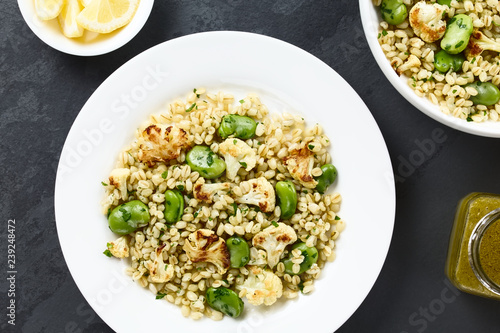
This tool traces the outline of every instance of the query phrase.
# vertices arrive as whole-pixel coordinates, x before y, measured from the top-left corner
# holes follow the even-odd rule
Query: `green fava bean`
[[[281,214],[280,218],[284,220],[290,219],[295,213],[297,205],[297,195],[296,190],[294,184],[290,181],[278,181],[275,187],[278,198]]]
[[[449,54],[457,54],[463,51],[467,46],[469,42],[470,37],[473,31],[473,22],[471,18],[467,15],[463,14],[458,14],[453,17],[447,24],[446,30],[440,44],[442,49],[443,49]]]
[[[218,131],[220,137],[224,139],[229,136],[234,134],[234,137],[239,138],[245,140],[252,138],[255,134],[257,124],[252,118],[245,116],[231,114],[223,117],[220,125]]]
[[[321,167],[322,173],[322,175],[315,179],[319,183],[316,185],[316,189],[319,193],[323,194],[332,183],[336,180],[337,176],[337,170],[335,166],[331,164],[326,164]]]
[[[112,210],[108,217],[108,224],[111,231],[120,235],[125,235],[130,233],[136,230],[137,228],[148,224],[150,220],[149,209],[145,204],[138,200],[134,200],[129,202],[128,202],[121,205]]]
[[[248,244],[245,240],[239,237],[232,237],[226,240],[226,244],[230,254],[230,266],[233,268],[239,268],[245,266],[249,262],[250,258],[250,252]]]
[[[243,312],[244,306],[243,302],[233,290],[227,288],[221,287],[215,288],[211,287],[207,289],[206,295],[206,299],[207,303],[210,307],[227,315],[233,318],[237,317]]]
[[[164,215],[165,219],[168,224],[173,224],[181,219],[184,211],[184,198],[181,192],[177,190],[167,190],[165,193],[165,206]]]
[[[446,6],[451,7],[451,0],[437,0],[437,3],[443,5],[448,5]]]
[[[441,50],[435,54],[434,61],[434,65],[437,70],[442,73],[446,73],[451,69],[455,72],[462,70],[462,65],[465,60],[465,56],[461,53],[457,54],[448,54],[445,50]]]
[[[289,258],[285,259],[283,262],[285,266],[285,272],[291,275],[301,274],[311,268],[313,264],[317,262],[318,256],[318,250],[314,247],[309,247],[304,243],[297,243],[292,247],[292,251],[295,249],[299,249],[304,259],[300,266],[298,273],[293,273],[293,267],[294,263],[292,262],[293,256],[291,252]]]
[[[500,91],[498,87],[490,82],[485,82],[477,81],[466,85],[465,87],[471,87],[475,89],[478,93],[474,96],[470,96],[470,100],[475,104],[478,104],[488,106],[496,104],[500,99]]]
[[[212,152],[210,148],[206,146],[195,146],[188,152],[186,156],[186,160],[192,171],[196,171],[203,177],[207,179],[213,179],[218,177],[222,175],[226,168],[226,165],[223,159],[219,158],[219,156],[213,152]]]
[[[403,1],[404,0],[383,0],[380,6],[381,13],[383,20],[392,25],[397,25],[401,23],[405,20],[408,15],[407,8]]]

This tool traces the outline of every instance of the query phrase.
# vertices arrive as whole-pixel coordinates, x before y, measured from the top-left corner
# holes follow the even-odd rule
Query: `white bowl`
[[[68,54],[83,56],[93,56],[108,53],[119,48],[128,42],[141,30],[148,18],[151,12],[154,0],[141,0],[139,7],[132,21],[127,25],[108,34],[101,34],[85,31],[84,37],[76,38],[69,38],[64,36],[59,26],[57,18],[52,20],[46,21],[40,20],[35,13],[34,0],[18,0],[18,5],[25,21],[32,31],[44,42],[55,49]]]
[[[500,137],[500,122],[487,121],[482,123],[468,122],[451,115],[447,115],[440,111],[439,106],[433,104],[426,98],[417,96],[413,90],[408,85],[406,76],[398,76],[389,63],[378,42],[378,30],[379,24],[382,20],[379,10],[373,4],[371,0],[359,0],[361,18],[364,31],[370,48],[379,66],[387,78],[400,94],[414,106],[425,114],[437,121],[452,128],[471,134],[488,137]]]

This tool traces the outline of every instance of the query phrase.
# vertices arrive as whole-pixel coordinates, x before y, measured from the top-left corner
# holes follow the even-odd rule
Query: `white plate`
[[[141,0],[140,4],[131,22],[125,26],[108,34],[97,34],[86,30],[83,37],[77,38],[68,38],[64,36],[59,26],[57,18],[52,20],[46,21],[40,20],[37,16],[35,12],[34,0],[18,0],[18,5],[24,19],[31,30],[44,42],[55,49],[68,54],[83,56],[93,56],[108,53],[119,48],[128,42],[141,30],[148,18],[151,12],[154,0]]]
[[[391,66],[381,48],[377,38],[378,34],[379,23],[382,21],[380,11],[373,4],[371,0],[359,0],[360,11],[363,28],[371,51],[383,73],[400,94],[414,106],[428,116],[443,124],[455,129],[468,133],[481,136],[492,137],[500,137],[500,122],[489,121],[480,123],[470,122],[460,119],[451,115],[447,115],[440,111],[439,106],[435,105],[426,98],[417,96],[413,90],[408,85],[406,76],[398,76]]]
[[[72,127],[62,151],[56,180],[55,201],[57,228],[63,252],[71,273],[84,296],[103,320],[117,332],[135,332],[177,328],[185,332],[289,332],[308,331],[314,326],[314,332],[332,332],[342,325],[360,305],[372,287],[383,265],[391,241],[395,212],[395,191],[390,159],[382,136],[368,109],[350,86],[335,72],[323,62],[302,50],[279,40],[255,34],[236,32],[209,32],[178,38],[156,46],[135,57],[112,74],[94,93],[84,106]],[[333,145],[331,150],[333,161],[340,172],[335,190],[344,195],[340,215],[347,221],[347,228],[338,241],[337,260],[327,265],[312,294],[300,296],[298,300],[287,301],[272,307],[260,309],[247,305],[243,316],[235,320],[228,317],[218,323],[205,318],[197,322],[182,317],[179,308],[164,301],[157,301],[152,293],[133,283],[124,273],[125,263],[102,255],[106,243],[115,237],[109,230],[99,204],[103,196],[101,180],[106,179],[114,165],[120,150],[132,141],[135,128],[167,102],[183,97],[195,87],[206,87],[208,91],[233,92],[236,99],[245,97],[248,92],[257,92],[272,111],[280,112],[286,109],[303,113],[309,126],[320,121]]]

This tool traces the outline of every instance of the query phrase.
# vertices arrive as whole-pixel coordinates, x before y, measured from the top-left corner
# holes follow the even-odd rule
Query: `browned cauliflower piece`
[[[265,270],[256,266],[248,266],[249,273],[250,273],[242,285],[236,287],[237,289],[246,291],[245,295],[249,302],[254,305],[259,305],[264,304],[268,306],[273,304],[282,296],[283,286],[279,277],[269,270]]]
[[[224,183],[211,183],[209,184],[205,183],[205,179],[200,176],[193,186],[193,194],[195,199],[209,203],[212,203],[214,200],[214,196],[219,192],[226,192],[230,190],[231,184],[226,182]]]
[[[317,182],[312,175],[312,171],[314,164],[314,153],[305,146],[303,148],[290,151],[289,155],[283,159],[284,163],[287,167],[292,177],[300,182],[304,186],[308,188],[316,188]]]
[[[115,168],[117,169],[113,169],[109,177],[109,183],[117,188],[120,192],[121,198],[125,200],[128,196],[127,191],[127,180],[130,175],[130,170],[126,168]]]
[[[468,45],[465,51],[466,56],[469,61],[476,57],[480,55],[483,51],[488,50],[500,53],[500,43],[485,36],[482,32],[478,30],[474,30],[470,37]]]
[[[258,206],[262,212],[268,213],[273,211],[275,207],[275,193],[274,188],[270,182],[264,177],[261,177],[253,179],[241,183],[241,184],[245,183],[249,185],[249,191],[243,194],[242,196],[235,199],[236,202]]]
[[[113,256],[117,258],[124,258],[129,257],[129,247],[128,245],[126,236],[122,236],[115,240],[108,243],[107,246],[108,249]]]
[[[278,223],[277,227],[273,225],[270,226],[255,235],[252,240],[252,246],[259,247],[265,249],[267,253],[267,265],[272,268],[279,262],[281,254],[282,254],[286,246],[293,243],[298,239],[294,229],[284,223]]]
[[[150,272],[149,279],[154,283],[164,283],[170,281],[174,275],[175,271],[174,270],[174,266],[172,265],[165,264],[163,256],[163,249],[166,245],[163,245],[155,249],[156,258],[151,262],[150,260],[148,263],[148,267]]]
[[[204,229],[200,229],[188,235],[188,239],[184,244],[183,248],[189,258],[193,263],[200,262],[209,262],[213,264],[217,267],[220,274],[224,274],[230,266],[230,255],[224,240],[216,235],[213,230]]]
[[[182,149],[189,146],[187,134],[185,130],[175,126],[169,126],[165,128],[159,125],[152,124],[143,131],[138,141],[140,149],[138,153],[138,157],[141,162],[144,162],[151,166],[158,162],[166,162],[175,159],[179,156]]]
[[[443,19],[443,16],[447,9],[447,6],[434,3],[426,3],[424,0],[415,4],[410,11],[409,16],[410,25],[415,33],[417,35],[424,41],[428,43],[434,42],[442,38],[446,30],[446,23]]]
[[[234,180],[240,168],[243,167],[247,171],[249,171],[255,167],[257,160],[257,156],[255,151],[247,144],[243,141],[239,139],[233,138],[229,138],[222,142],[219,146],[219,151],[224,157],[226,165],[226,177],[231,180]]]

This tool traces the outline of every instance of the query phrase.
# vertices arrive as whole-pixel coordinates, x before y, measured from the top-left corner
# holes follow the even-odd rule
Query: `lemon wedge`
[[[77,17],[77,22],[84,28],[90,31],[101,33],[109,33],[129,23],[132,19],[139,5],[139,0],[91,0],[88,4]]]
[[[36,15],[42,20],[50,20],[56,18],[60,13],[64,4],[64,0],[35,0],[35,7]]]
[[[80,13],[82,11],[83,7],[78,0],[65,0],[65,3],[60,14],[59,13],[58,19],[61,29],[63,33],[66,37],[74,38],[82,36],[84,32],[84,28],[80,26],[77,22],[76,18]]]

